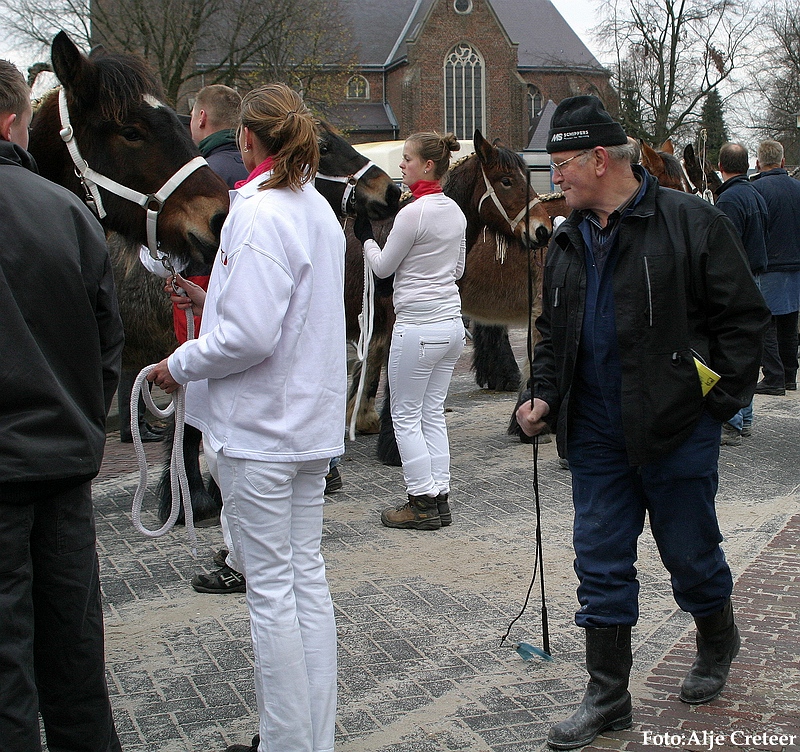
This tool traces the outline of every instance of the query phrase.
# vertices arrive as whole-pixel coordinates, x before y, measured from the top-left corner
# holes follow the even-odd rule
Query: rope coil
[[[132,387],[130,406],[132,438],[139,468],[139,481],[134,495],[131,514],[134,527],[146,537],[155,538],[161,537],[173,529],[182,505],[184,512],[186,530],[193,558],[197,560],[197,537],[193,519],[193,511],[184,461],[183,443],[185,422],[185,388],[182,384],[171,396],[171,403],[163,410],[156,405],[146,384],[147,377],[158,364],[151,364],[142,369],[137,376]],[[172,451],[170,461],[170,481],[172,502],[170,515],[162,527],[156,530],[147,529],[141,521],[142,505],[147,488],[148,478],[147,460],[140,434],[138,415],[138,406],[140,395],[151,412],[161,420],[174,415],[174,434]],[[191,308],[186,309],[188,339],[194,339],[194,318]]]

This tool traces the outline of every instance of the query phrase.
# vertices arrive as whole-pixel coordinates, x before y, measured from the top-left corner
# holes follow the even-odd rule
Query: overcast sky
[[[587,30],[597,24],[597,8],[598,2],[594,0],[550,0],[571,27],[581,38],[593,54],[598,58],[598,52]]]

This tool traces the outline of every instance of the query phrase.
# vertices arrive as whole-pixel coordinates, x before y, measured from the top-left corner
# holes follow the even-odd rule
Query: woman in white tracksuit
[[[449,167],[451,152],[460,148],[453,134],[417,133],[406,140],[400,169],[415,200],[400,209],[383,249],[375,242],[368,220],[359,216],[354,230],[364,245],[364,252],[374,273],[381,279],[394,274],[394,305],[396,317],[390,350],[388,372],[391,411],[408,497],[407,504],[382,512],[381,519],[385,526],[405,529],[434,530],[452,523],[449,505],[450,459],[444,404],[454,367],[464,347],[464,329],[461,317],[460,297],[456,282],[464,271],[466,218],[456,203],[442,193],[440,181]]]
[[[242,104],[240,147],[250,175],[247,182],[231,192],[231,209],[222,231],[220,248],[211,275],[199,337],[182,345],[148,377],[169,392],[187,382],[187,421],[202,429],[207,453],[213,451],[235,558],[246,578],[260,722],[260,741],[229,747],[229,752],[333,752],[336,703],[336,628],[321,550],[323,490],[330,458],[343,453],[346,383],[346,347],[343,300],[344,235],[329,205],[315,190],[312,181],[319,157],[314,120],[298,95],[283,84],[272,84],[246,94]]]

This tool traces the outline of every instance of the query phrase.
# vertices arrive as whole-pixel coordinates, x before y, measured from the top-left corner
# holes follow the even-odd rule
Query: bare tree
[[[621,116],[629,133],[657,145],[671,137],[685,134],[699,123],[701,104],[705,97],[727,79],[748,54],[747,44],[756,26],[756,18],[740,0],[605,0],[601,6],[602,23],[596,29],[598,38],[607,40],[614,58],[614,81],[620,93]]]
[[[763,12],[761,65],[754,70],[753,78],[761,107],[753,121],[760,136],[776,139],[783,143],[786,154],[787,163],[800,164],[800,131],[797,126],[797,118],[800,111],[800,8],[795,1],[783,0],[770,4]]]
[[[352,64],[352,44],[337,0],[321,3],[316,0],[0,0],[6,9],[6,26],[20,39],[45,47],[59,29],[65,29],[79,46],[90,47],[101,43],[110,50],[142,54],[158,72],[168,101],[176,106],[186,93],[211,83],[248,86],[255,81],[279,79],[303,84],[307,94],[322,87],[321,80],[339,75]]]

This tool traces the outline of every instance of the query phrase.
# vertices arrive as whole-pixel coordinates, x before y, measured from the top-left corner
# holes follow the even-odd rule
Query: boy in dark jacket
[[[706,703],[721,692],[740,642],[731,607],[732,577],[722,552],[715,503],[721,425],[752,399],[768,312],[753,280],[737,232],[724,214],[697,197],[664,188],[632,161],[625,134],[594,96],[580,96],[561,101],[553,115],[547,148],[553,159],[553,180],[562,190],[573,214],[556,230],[548,250],[543,292],[543,311],[536,324],[542,337],[533,359],[533,400],[519,406],[516,417],[526,434],[533,435],[557,421],[565,432],[567,455],[573,479],[575,569],[579,578],[577,624],[586,630],[586,666],[591,679],[577,713],[549,729],[548,744],[557,750],[587,745],[603,730],[629,728],[632,718],[628,684],[632,661],[631,628],[638,620],[637,544],[646,513],[679,606],[694,616],[698,631],[696,659],[680,690],[683,702]],[[708,391],[699,371],[705,366],[719,374],[719,381]]]
[[[0,447],[0,738],[0,746],[9,752],[40,750],[39,713],[50,749],[113,752],[121,749],[113,722],[105,675],[103,626],[90,480],[98,473],[104,449],[106,416],[118,382],[123,331],[102,227],[74,194],[40,177],[27,149],[31,107],[28,89],[17,68],[0,59],[0,215],[3,219],[3,242],[0,246]]]

